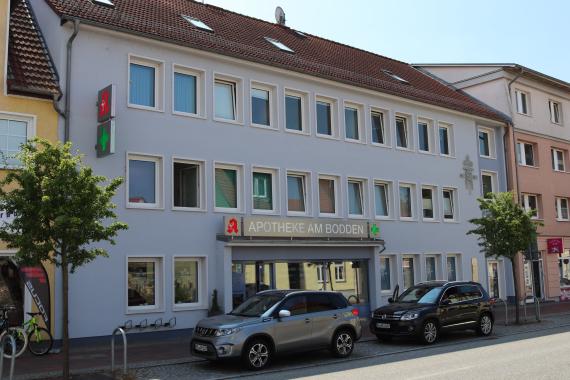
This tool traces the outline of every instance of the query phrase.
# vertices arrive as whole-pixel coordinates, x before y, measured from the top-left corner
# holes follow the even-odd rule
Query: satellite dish
[[[275,17],[277,24],[281,25],[285,25],[285,21],[286,21],[285,17],[285,13],[281,7],[279,6],[277,6],[275,10]]]

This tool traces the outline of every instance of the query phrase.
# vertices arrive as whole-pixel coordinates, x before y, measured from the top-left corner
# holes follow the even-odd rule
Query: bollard
[[[127,375],[127,340],[125,332],[122,328],[118,327],[113,331],[111,339],[111,373],[113,373],[115,366],[115,336],[118,332],[122,335],[123,345],[123,375]]]
[[[10,340],[10,345],[12,349],[11,361],[10,365],[9,380],[13,379],[14,368],[15,364],[16,342],[13,336],[6,334],[2,339],[0,343],[0,347],[1,351],[0,356],[0,380],[3,375],[3,365],[5,353],[6,340]]]

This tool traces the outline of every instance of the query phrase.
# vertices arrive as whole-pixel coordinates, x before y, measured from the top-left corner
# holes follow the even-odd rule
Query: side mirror
[[[391,297],[389,298],[388,299],[388,303],[393,303],[394,301],[395,300]]]
[[[451,301],[448,299],[444,299],[446,300],[442,300],[440,303],[442,306],[446,306],[451,304]]]
[[[291,312],[288,310],[280,310],[278,314],[279,318],[284,318],[289,317],[291,316]]]

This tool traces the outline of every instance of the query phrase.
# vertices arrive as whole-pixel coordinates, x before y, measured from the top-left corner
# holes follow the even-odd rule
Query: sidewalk
[[[202,360],[190,356],[189,349],[190,329],[159,332],[131,333],[127,334],[128,342],[128,362],[129,368],[184,363]],[[109,372],[111,359],[110,350],[110,336],[82,339],[75,339],[71,341],[71,370],[74,374],[97,373]],[[570,323],[570,303],[547,303],[541,305],[541,313],[543,322],[539,324],[535,322],[534,305],[527,305],[527,324],[523,326],[511,326],[515,315],[513,306],[509,305],[509,326],[504,326],[504,308],[503,304],[495,306],[496,318],[496,334],[507,335],[520,330],[553,327],[557,324]],[[16,360],[15,371],[15,379],[44,379],[58,376],[61,372],[62,354],[52,354],[42,357],[35,357],[26,352],[23,356]],[[121,365],[123,352],[121,337],[116,336],[116,365]],[[375,339],[366,327],[363,336],[363,340]],[[4,372],[8,370],[10,362],[6,361]],[[524,311],[521,310],[521,321],[524,321]]]

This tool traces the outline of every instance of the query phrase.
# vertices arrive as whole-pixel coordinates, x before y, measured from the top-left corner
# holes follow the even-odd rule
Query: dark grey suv
[[[272,290],[261,292],[250,298],[228,314],[204,319],[198,322],[191,340],[191,354],[213,360],[228,358],[241,358],[246,366],[251,369],[262,369],[269,365],[274,355],[287,352],[329,348],[336,357],[348,357],[353,351],[355,342],[361,337],[361,325],[358,315],[358,310],[350,306],[343,294],[334,292],[289,290],[285,291]]]

